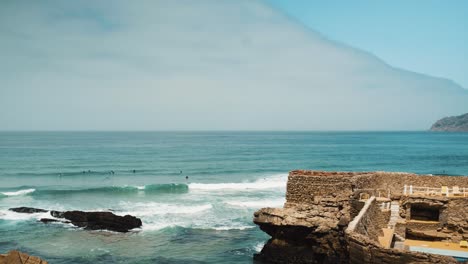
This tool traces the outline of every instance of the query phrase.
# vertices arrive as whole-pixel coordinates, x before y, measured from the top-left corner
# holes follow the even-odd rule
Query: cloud
[[[323,36],[294,22],[262,1],[239,0],[164,1],[132,1],[78,1],[69,2],[53,1],[37,2],[3,1],[0,10],[0,56],[3,60],[0,64],[0,129],[93,130],[170,130],[174,129],[213,130],[219,129],[262,130],[317,130],[389,130],[424,129],[440,117],[468,111],[468,93],[453,82],[392,68],[370,54],[328,40]]]

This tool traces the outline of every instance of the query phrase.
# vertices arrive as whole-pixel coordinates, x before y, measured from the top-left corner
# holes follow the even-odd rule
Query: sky
[[[468,89],[468,1],[462,0],[443,1],[439,0],[403,0],[381,1],[364,0],[344,1],[336,0],[320,1],[298,0],[293,1],[281,0],[267,0],[274,6],[313,29],[322,33],[331,39],[371,52],[391,65],[413,71],[451,79]]]
[[[461,87],[462,80],[450,76],[463,76],[455,65],[465,63],[466,48],[452,38],[449,55],[459,54],[456,62],[443,55],[447,62],[436,61],[435,51],[448,49],[442,40],[435,42],[424,37],[416,38],[407,23],[399,22],[394,17],[375,14],[373,19],[355,25],[357,19],[343,13],[346,6],[322,6],[320,24],[313,25],[291,14],[294,6],[279,7],[279,2],[272,3],[265,0],[147,0],[134,1],[116,0],[111,2],[85,0],[67,1],[49,0],[39,1],[5,0],[0,2],[0,130],[425,130],[442,117],[468,112],[468,91]],[[418,65],[434,67],[433,71],[414,68],[407,64],[389,61],[412,56],[411,51],[421,61]],[[372,3],[357,3],[364,7],[352,9],[352,15],[363,16],[362,9],[372,12]],[[439,39],[448,30],[430,23],[433,34]],[[325,14],[331,10],[342,10],[340,18]],[[392,27],[382,35],[379,22]],[[304,4],[297,7],[302,10],[314,9]],[[338,25],[346,25],[350,30],[339,29]],[[451,28],[461,36],[464,31]],[[380,42],[383,36],[387,38],[387,44]],[[455,9],[452,19],[460,15]],[[307,17],[314,17],[312,11]]]

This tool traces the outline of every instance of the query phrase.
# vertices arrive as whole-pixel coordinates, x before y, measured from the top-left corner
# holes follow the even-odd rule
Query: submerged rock
[[[11,208],[8,210],[13,211],[19,213],[44,213],[49,211],[47,210],[42,209],[27,207],[19,207],[15,208]]]
[[[45,218],[41,218],[40,221],[44,223],[58,222],[62,222],[56,219]]]
[[[60,219],[43,218],[39,220],[44,223],[57,222],[70,223],[78,227],[84,228],[88,230],[106,230],[118,232],[127,232],[132,229],[141,227],[142,223],[141,219],[130,215],[120,216],[110,212],[96,212],[74,211],[67,211],[63,212],[59,211],[50,211],[51,216]],[[48,212],[48,210],[26,207],[20,207],[16,208],[10,208],[9,210],[20,213],[41,213]],[[60,220],[65,219],[67,220]]]
[[[13,251],[8,252],[8,254],[2,255],[4,254],[0,254],[0,264],[47,264],[48,262],[43,260],[38,257],[33,256],[29,256],[28,254],[20,252],[16,250],[11,250]]]

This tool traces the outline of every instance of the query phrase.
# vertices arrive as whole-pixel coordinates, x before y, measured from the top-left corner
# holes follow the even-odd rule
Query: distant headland
[[[440,131],[461,132],[468,132],[468,113],[466,113],[459,116],[456,116],[446,117],[439,120],[432,125],[430,129],[432,131]]]

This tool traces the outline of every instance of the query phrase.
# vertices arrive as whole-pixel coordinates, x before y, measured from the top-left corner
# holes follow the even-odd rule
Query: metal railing
[[[457,187],[459,186],[453,186],[451,189],[447,186],[442,186],[438,188],[430,187],[424,187],[409,185],[404,185],[403,195],[421,195],[434,196],[457,197],[467,197],[468,195],[468,188],[463,187],[463,188]]]

